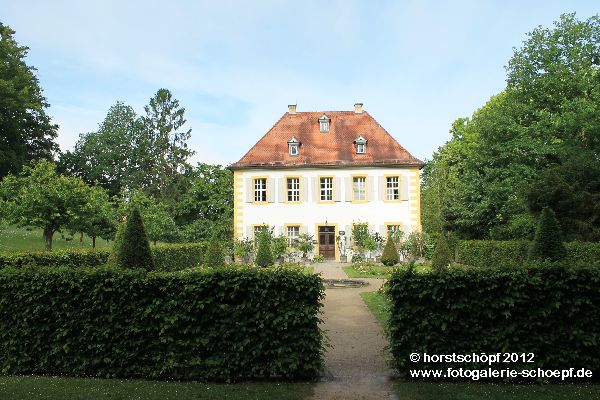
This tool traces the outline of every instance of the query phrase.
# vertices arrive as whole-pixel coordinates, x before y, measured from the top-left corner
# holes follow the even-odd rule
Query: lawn
[[[456,383],[399,382],[395,386],[395,391],[399,400],[435,400],[439,399],[450,400],[550,400],[600,399],[600,385],[588,384],[577,385],[569,384],[560,385],[558,384],[530,385]]]
[[[357,263],[343,268],[349,278],[371,278],[388,279],[394,270],[400,268],[407,268],[407,264],[403,264],[393,267],[389,267],[382,264],[368,263]],[[414,268],[417,272],[422,273],[429,271],[429,264],[415,264]]]
[[[383,327],[387,326],[387,322],[389,318],[390,312],[390,305],[389,301],[381,292],[377,291],[378,292],[364,292],[360,294],[363,300],[366,304],[369,309],[374,315],[378,321]]]
[[[67,378],[57,377],[0,377],[0,399],[13,400],[29,399],[50,400],[60,400],[64,399],[75,400],[100,400],[104,399],[117,400],[162,400],[175,399],[179,400],[198,399],[212,400],[227,399],[257,399],[298,400],[308,398],[313,394],[313,384],[307,383],[271,383],[210,384],[195,382],[166,382],[135,380],[97,379]]]
[[[0,226],[0,251],[44,251],[44,241],[42,229],[36,229],[23,228],[12,226]],[[92,249],[92,239],[85,235],[80,243],[80,237],[78,234],[73,237],[64,232],[63,234],[59,233],[55,233],[53,239],[53,249],[71,249],[75,248],[80,249],[84,248],[87,249]],[[112,246],[112,242],[97,238],[96,241],[96,248],[106,248]],[[68,238],[72,238],[72,240],[65,240]]]

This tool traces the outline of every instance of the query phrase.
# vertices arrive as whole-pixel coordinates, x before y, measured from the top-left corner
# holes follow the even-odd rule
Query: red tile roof
[[[380,125],[365,111],[358,113],[351,111],[335,111],[333,112],[299,112],[295,114],[285,113],[277,123],[237,162],[230,165],[230,169],[240,169],[252,167],[272,168],[327,166],[355,166],[392,165],[422,167],[424,163],[410,154]],[[289,156],[288,143],[293,136],[301,143],[299,156]],[[366,154],[357,154],[354,142],[360,135],[367,140]],[[330,120],[329,132],[320,132],[319,119],[324,113]]]

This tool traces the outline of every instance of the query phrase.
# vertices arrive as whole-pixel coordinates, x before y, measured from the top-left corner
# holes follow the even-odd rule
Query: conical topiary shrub
[[[154,262],[150,247],[141,216],[137,208],[133,208],[127,221],[124,226],[120,244],[116,254],[116,261],[117,265],[123,268],[141,268],[149,270],[154,269]]]
[[[204,267],[219,267],[225,264],[223,252],[217,235],[213,235],[210,240],[204,256]]]
[[[452,257],[446,234],[442,232],[440,235],[433,253],[432,258],[432,269],[436,270],[440,270],[448,267],[452,261]]]
[[[387,239],[381,258],[382,263],[387,266],[393,266],[399,262],[399,258],[397,250],[390,234]]]
[[[118,263],[117,256],[119,253],[122,245],[122,241],[123,233],[126,223],[126,221],[121,221],[117,226],[113,244],[111,252],[108,258],[107,263],[111,265],[117,265]]]
[[[259,237],[258,248],[256,256],[255,263],[259,266],[263,267],[267,267],[273,265],[274,261],[273,256],[271,251],[270,234],[266,229],[259,233]]]
[[[557,261],[565,257],[566,250],[562,241],[560,229],[558,222],[555,215],[554,211],[546,206],[542,211],[539,217],[538,224],[533,241],[530,248],[528,257],[530,261],[542,261],[544,260]]]

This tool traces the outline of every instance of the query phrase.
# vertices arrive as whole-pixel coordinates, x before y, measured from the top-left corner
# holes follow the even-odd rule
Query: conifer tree
[[[560,228],[554,211],[545,206],[540,214],[537,227],[534,238],[529,251],[529,261],[544,260],[558,261],[566,256],[566,250],[562,241]]]
[[[452,258],[451,253],[446,234],[442,232],[438,240],[432,256],[432,268],[435,270],[440,270],[446,268],[452,262]]]
[[[204,257],[204,267],[219,267],[225,264],[223,252],[218,238],[216,234],[211,237]]]
[[[382,254],[381,261],[384,265],[389,266],[393,266],[399,262],[399,258],[398,253],[393,240],[391,233],[388,237]]]
[[[121,239],[121,243],[118,249],[116,256],[117,265],[123,268],[141,268],[149,270],[154,269],[154,262],[150,247],[141,216],[138,209],[134,207],[124,227]]]
[[[264,267],[270,266],[274,264],[273,256],[271,250],[270,235],[267,229],[264,229],[259,235],[258,249],[257,251],[255,263],[259,266]]]

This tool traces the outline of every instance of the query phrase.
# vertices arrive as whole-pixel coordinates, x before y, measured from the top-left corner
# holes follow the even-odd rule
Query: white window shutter
[[[385,176],[380,176],[378,180],[379,181],[379,185],[378,189],[379,193],[379,200],[386,200],[385,196],[386,194],[386,180]]]
[[[279,190],[279,195],[278,202],[282,203],[286,201],[287,199],[287,183],[286,178],[280,178],[279,180],[278,178]]]
[[[352,177],[348,177],[344,179],[345,183],[345,200],[346,202],[350,202],[352,201],[352,197],[353,185]]]
[[[341,178],[337,177],[336,176],[333,180],[333,200],[337,202],[341,201]]]
[[[408,176],[402,176],[401,179],[401,189],[400,187],[401,195],[401,200],[409,200],[409,183]]]
[[[303,202],[307,202],[308,200],[308,179],[304,177],[300,179],[300,201]]]
[[[380,225],[379,229],[379,233],[382,238],[386,239],[387,237],[387,229],[386,225]]]
[[[367,181],[367,186],[368,190],[367,197],[367,201],[374,201],[376,192],[375,189],[375,180],[373,176],[368,176]]]
[[[253,179],[249,178],[246,181],[246,202],[253,202],[254,198],[254,194]]]
[[[271,178],[267,178],[267,202],[271,203],[274,202],[275,192],[276,191],[275,184],[275,179]]]
[[[300,232],[301,234],[305,234],[308,233],[308,230],[306,225],[301,225],[300,228]]]
[[[312,185],[312,196],[314,201],[317,202],[319,201],[319,194],[320,196],[319,189],[319,185],[318,178],[314,177],[312,179],[311,177]]]

